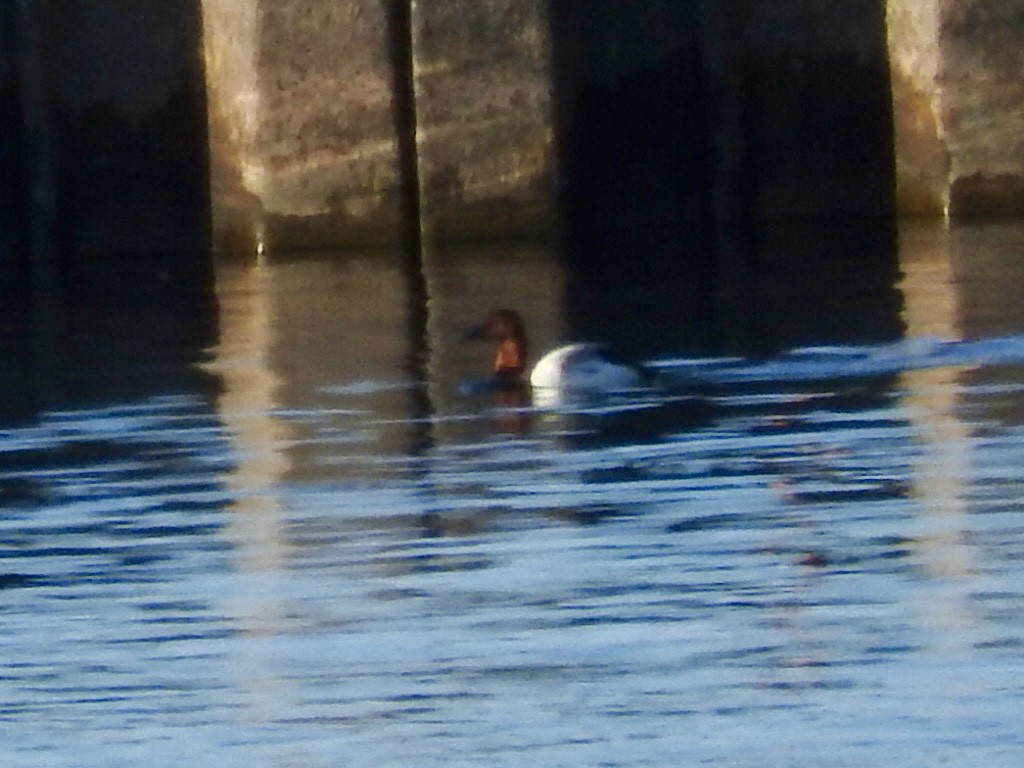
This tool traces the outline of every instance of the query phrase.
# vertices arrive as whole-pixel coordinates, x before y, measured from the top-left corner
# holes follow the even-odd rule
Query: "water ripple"
[[[318,384],[310,402],[254,410],[185,395],[146,398],[109,407],[55,410],[0,434],[0,597],[6,617],[0,639],[0,709],[5,765],[103,764],[136,765],[173,746],[174,760],[203,766],[235,759],[261,765],[511,765],[529,761],[546,765],[799,764],[839,743],[843,764],[965,762],[1001,764],[1022,746],[1015,718],[1024,628],[1019,574],[1024,557],[1019,491],[1024,425],[1020,338],[987,341],[922,340],[894,345],[806,348],[768,360],[717,359],[662,361],[661,367],[700,384],[699,391],[515,410],[516,430],[494,426],[511,412],[475,392],[429,409],[382,407],[379,398],[424,396],[425,389],[366,381]],[[941,367],[943,377],[914,378]]]

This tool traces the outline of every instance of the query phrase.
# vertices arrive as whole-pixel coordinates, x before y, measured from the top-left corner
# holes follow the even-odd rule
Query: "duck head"
[[[471,329],[466,335],[467,340],[490,341],[496,344],[497,350],[492,370],[495,377],[503,381],[518,381],[526,369],[528,350],[528,343],[522,318],[515,310],[501,309],[490,312],[481,324]]]

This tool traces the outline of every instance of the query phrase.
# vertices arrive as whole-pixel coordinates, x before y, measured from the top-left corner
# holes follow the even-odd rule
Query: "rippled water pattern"
[[[667,354],[651,361],[669,384],[657,392],[535,406],[460,392],[442,372],[418,383],[403,364],[359,358],[344,370],[308,370],[287,356],[324,336],[303,326],[272,360],[262,359],[259,327],[221,342],[195,365],[219,382],[211,391],[154,392],[112,403],[51,408],[0,429],[0,765],[11,766],[261,765],[310,766],[1020,765],[1024,755],[1020,716],[1024,708],[1024,526],[1020,494],[1024,455],[1024,326],[985,302],[986,330],[958,340],[928,333],[887,341],[794,346],[769,356]],[[221,300],[226,323],[254,312],[252,287],[229,286]],[[303,303],[280,272],[281,302]],[[349,331],[364,340],[381,318]],[[920,290],[941,289],[926,272]]]

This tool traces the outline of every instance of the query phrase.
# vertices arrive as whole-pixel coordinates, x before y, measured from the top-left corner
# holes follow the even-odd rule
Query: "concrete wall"
[[[240,217],[240,227],[272,247],[310,247],[372,241],[394,241],[403,224],[403,198],[393,45],[399,31],[392,29],[391,0],[252,0],[204,0],[203,5],[214,179],[213,200],[217,225]]]
[[[211,214],[228,247],[296,248],[408,240],[422,233],[430,240],[552,232],[564,223],[572,251],[587,260],[633,261],[702,259],[714,230],[754,228],[782,220],[887,216],[893,209],[893,119],[900,211],[958,217],[1024,211],[1022,88],[1024,0],[851,0],[830,4],[801,0],[694,0],[331,0],[16,0],[0,7],[0,127],[11,138],[0,150],[0,269],[21,273],[19,244],[31,232],[34,271],[77,285],[108,263],[135,264],[109,254],[165,254],[203,250],[209,245]]]
[[[552,115],[551,43],[546,0],[413,0],[411,18],[411,41],[419,198],[423,229],[427,239],[464,239],[468,237],[534,234],[553,230],[556,219],[554,177],[556,169]]]
[[[888,35],[890,51],[899,210],[907,215],[942,217],[948,205],[948,182],[951,159],[949,149],[943,138],[941,106],[937,89],[940,66],[940,5],[935,2],[922,2],[918,0],[889,0],[887,13]]]
[[[641,4],[601,0],[411,0],[348,0],[327,5],[315,0],[239,3],[205,0],[205,21],[215,176],[215,209],[249,211],[240,220],[274,248],[394,239],[414,216],[429,240],[554,232],[561,207],[577,251],[612,255],[653,237],[650,250],[706,238],[710,221],[886,215],[892,210],[892,153],[883,0],[854,0],[826,11],[817,4],[740,0],[727,4],[647,0]]]
[[[953,220],[983,217],[1018,216],[1024,212],[1024,45],[1024,0],[888,0],[889,44],[892,70],[900,209],[903,214],[933,216],[947,214]]]
[[[550,117],[549,45],[544,0],[454,0],[450,2],[394,0],[281,0],[240,3],[235,0],[205,0],[204,11],[214,170],[214,202],[217,220],[248,226],[270,247],[310,247],[374,241],[393,242],[419,218],[430,237],[464,237],[551,229],[555,219],[552,193],[553,139]]]

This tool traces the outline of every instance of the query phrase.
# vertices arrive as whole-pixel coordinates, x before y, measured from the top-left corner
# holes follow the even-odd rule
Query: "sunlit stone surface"
[[[948,215],[955,219],[1024,213],[1024,133],[1019,129],[1024,115],[1024,85],[1020,77],[1024,56],[1020,40],[1024,24],[1024,4],[1018,0],[889,0],[887,9],[897,147],[900,212],[918,215]]]
[[[479,235],[521,234],[551,231],[555,217],[555,138],[552,122],[551,41],[545,0],[458,0],[435,2],[421,0],[412,4],[412,39],[418,167],[423,225],[428,237],[448,239]]]
[[[393,96],[395,85],[387,4],[372,0],[320,3],[299,0],[241,3],[231,0],[207,0],[203,3],[216,223],[270,247],[292,247],[395,239],[401,223],[401,185]]]

